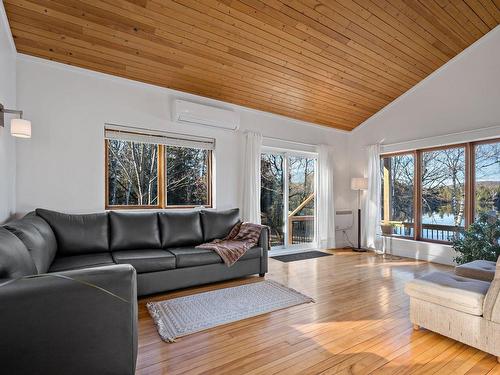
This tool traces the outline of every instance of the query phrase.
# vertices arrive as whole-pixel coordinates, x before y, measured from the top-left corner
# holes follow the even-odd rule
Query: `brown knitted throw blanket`
[[[209,249],[215,251],[223,260],[225,264],[229,267],[231,266],[246,253],[246,251],[258,244],[260,236],[262,230],[268,230],[268,227],[266,226],[244,222],[239,222],[233,227],[228,236],[223,239],[216,239],[211,242],[202,244],[195,247],[198,248]]]

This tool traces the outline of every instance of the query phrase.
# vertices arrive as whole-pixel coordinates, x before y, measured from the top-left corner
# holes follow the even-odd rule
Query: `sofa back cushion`
[[[54,234],[47,222],[40,217],[36,216],[27,216],[22,219],[5,224],[5,227],[20,239],[28,250],[35,264],[38,273],[43,273],[47,272],[57,252],[57,242]]]
[[[58,256],[67,256],[103,252],[109,251],[109,226],[108,213],[80,214],[65,214],[53,211],[42,209],[37,209],[36,214],[49,223],[54,233],[57,240]]]
[[[117,212],[111,211],[109,214],[110,218],[111,234],[111,251],[122,250],[153,249],[161,248],[159,225],[158,224],[158,214],[155,212],[151,213],[123,212]]]
[[[236,223],[240,220],[239,215],[239,209],[235,208],[223,211],[212,211],[204,210],[200,212],[201,218],[203,231],[204,241],[206,242],[211,241],[215,239],[221,239],[227,236]]]
[[[0,227],[0,279],[10,279],[30,275],[37,274],[37,270],[28,250],[20,239],[15,235],[5,228]]]
[[[159,221],[161,236],[161,241],[163,249],[174,247],[191,246],[201,244],[203,241],[203,235],[201,223],[200,213],[196,211],[197,212],[163,212],[159,213]]]

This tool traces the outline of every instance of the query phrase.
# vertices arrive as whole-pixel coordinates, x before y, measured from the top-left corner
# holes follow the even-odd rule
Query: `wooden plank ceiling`
[[[344,130],[351,130],[434,71],[500,23],[500,0],[247,0],[3,0],[18,51],[27,54],[220,100]]]

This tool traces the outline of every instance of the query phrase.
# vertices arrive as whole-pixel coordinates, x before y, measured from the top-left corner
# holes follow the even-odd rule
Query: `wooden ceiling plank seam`
[[[391,60],[386,59],[388,58],[383,58],[378,54],[374,53],[370,49],[350,48],[352,41],[348,43],[349,46],[344,45],[333,39],[325,35],[310,28],[304,24],[298,23],[295,27],[318,39],[324,40],[327,44],[328,50],[333,52],[338,48],[348,52],[348,53],[352,53],[355,51],[354,55],[358,54],[361,59],[364,56],[368,56],[377,62],[373,64],[379,64],[386,65],[388,64],[404,74],[411,74],[407,69],[399,66]],[[273,15],[272,20],[276,20],[275,19],[277,15]],[[240,1],[236,4],[241,4],[246,5]],[[423,77],[418,77],[419,80]],[[329,48],[333,46],[336,48]],[[363,50],[365,52],[363,55]]]
[[[347,29],[359,35],[369,42],[364,47],[369,48],[378,47],[373,50],[383,56],[391,55],[395,57],[396,61],[404,66],[408,69],[413,71],[418,70],[425,77],[432,71],[433,65],[428,65],[429,62],[423,62],[407,53],[412,51],[405,45],[401,43],[390,35],[388,40],[384,39],[385,32],[381,32],[378,28],[372,28],[367,20],[359,15],[357,12],[361,13],[361,11],[352,0],[338,0],[325,3],[325,7],[342,16],[351,21]],[[392,45],[391,42],[397,42],[397,47]]]
[[[286,6],[292,7],[297,11],[303,14],[317,22],[322,23],[327,27],[328,27],[324,20],[322,20],[326,17],[320,13],[310,9],[309,6],[303,3],[296,0],[292,1],[286,1],[281,3],[288,5]],[[441,62],[437,63],[441,65]]]
[[[375,4],[390,15],[400,23],[407,26],[411,31],[427,41],[427,43],[442,51],[443,54],[448,57],[446,62],[464,49],[460,46],[454,43],[454,41],[449,38],[445,37],[446,41],[444,42],[440,39],[441,35],[434,34],[414,19],[410,17],[403,11],[397,8],[393,1],[390,2],[386,0],[371,0],[371,2]]]
[[[488,32],[490,29],[488,26],[474,10],[466,2],[461,0],[462,1],[450,2],[458,10],[458,14],[462,15],[462,18],[468,21],[468,24],[471,24],[478,31],[473,34],[476,38],[478,38]]]
[[[395,7],[401,12],[411,19],[416,23],[433,35],[437,37],[442,43],[448,46],[453,45],[458,47],[457,52],[458,53],[464,49],[469,45],[463,39],[453,33],[449,30],[445,28],[441,25],[437,25],[433,23],[428,19],[407,4],[406,4],[404,0],[391,0],[391,4]]]
[[[328,70],[325,70],[326,72],[331,73],[331,69],[335,69],[333,74],[342,74],[342,76],[348,78],[353,77],[359,85],[361,82],[368,83],[365,76],[364,80],[361,74],[352,75],[354,74],[343,74],[346,70],[346,67],[337,67],[327,66]],[[400,90],[396,85],[387,85],[385,81],[379,81],[380,76],[378,76],[373,88],[376,90],[382,89],[385,90],[390,90],[392,95],[396,95]],[[304,56],[304,54],[296,53],[295,58],[301,59],[301,63],[306,63],[310,62],[309,56]],[[316,56],[316,60],[319,65],[316,64],[316,67],[320,68],[324,68],[328,60],[323,57],[321,62]],[[273,53],[265,46],[258,46],[265,48],[267,53]],[[252,47],[255,51],[256,49],[255,45],[250,47]],[[257,43],[251,40],[250,40],[251,43]],[[163,27],[158,25],[157,28]],[[371,79],[369,82],[372,83]],[[294,53],[296,51],[291,51]],[[343,79],[345,78],[338,78]],[[278,51],[275,52],[278,53]]]
[[[347,90],[349,95],[360,95],[360,96],[370,100],[375,101],[379,100],[379,96],[375,95],[374,96],[371,92],[367,93],[353,87],[345,87],[340,83],[330,81],[329,83],[332,84],[340,89]],[[289,68],[290,74],[296,76],[297,70]],[[241,53],[233,49],[232,51],[239,54],[240,56],[244,55],[250,57],[248,54]],[[270,66],[268,61],[262,60],[263,65]],[[307,73],[307,68],[306,70],[298,73]],[[252,55],[252,60],[258,63],[255,59]],[[317,76],[311,78],[318,78]],[[311,74],[315,74],[312,71]],[[386,98],[382,100],[386,100]]]
[[[494,4],[492,0],[481,0],[482,5],[489,13],[494,19],[495,20],[497,25],[500,24],[500,9]]]
[[[385,33],[397,43],[397,48],[409,56],[417,56],[426,65],[434,69],[443,64],[443,62],[450,59],[434,46],[428,43],[416,33],[412,33],[406,26],[401,24],[394,26],[392,17],[387,13],[381,10],[377,5],[367,1],[358,1],[360,2],[351,1],[349,2],[351,10],[356,13],[361,9],[368,11],[371,15],[364,21],[368,23],[365,29],[370,25],[381,31],[377,33]],[[371,27],[368,31],[373,30]]]
[[[478,39],[484,34],[469,17],[467,17],[465,13],[472,13],[469,7],[464,3],[462,1],[458,2],[454,2],[447,0],[442,0],[443,4],[442,8],[452,17],[468,31],[474,38]],[[466,12],[459,9],[459,7],[465,8]],[[474,13],[475,19],[477,19],[477,17]],[[476,22],[479,22],[483,23],[480,20]]]
[[[445,11],[433,0],[415,0],[421,9],[424,9],[435,17],[437,23],[442,24],[453,32],[462,37],[466,40],[468,44],[472,44],[476,39],[470,34],[452,17]]]
[[[432,37],[432,42],[428,41],[426,37],[420,35],[420,33],[414,31],[410,26],[413,26],[411,20],[406,24],[402,22],[396,17],[395,17],[384,8],[385,2],[381,0],[375,1],[357,0],[357,4],[372,12],[376,17],[403,36],[404,40],[401,41],[409,47],[411,47],[408,44],[416,43],[429,54],[430,54],[429,59],[434,56],[434,60],[437,64],[441,65],[450,59],[455,53],[449,49],[450,53],[446,53],[435,46],[436,38]],[[395,37],[399,37],[396,33]],[[372,18],[371,16],[368,20]]]
[[[404,4],[425,19],[436,28],[447,34],[454,37],[463,42],[464,48],[472,43],[473,43],[474,37],[468,33],[458,32],[448,26],[447,24],[440,22],[440,16],[437,16],[416,0],[402,0]]]
[[[361,95],[366,95],[365,91],[360,89],[356,90],[356,88],[352,86],[345,85],[341,83],[338,83],[333,80],[329,79],[329,83],[332,84],[342,90],[352,91],[356,91],[356,94]],[[293,66],[294,67],[290,66],[292,64],[287,64],[288,66],[286,68],[295,73],[296,72],[300,73],[305,74],[309,73],[307,69],[300,68]],[[322,80],[324,78],[317,75],[312,77],[318,79]],[[372,96],[371,95],[372,99],[377,100],[376,98],[380,96],[381,95],[374,95],[376,96]],[[383,100],[385,101],[391,97],[385,97]],[[280,64],[280,63],[276,61],[271,61],[276,64]],[[284,66],[283,62],[281,65]],[[351,94],[354,95],[354,93]]]
[[[18,52],[172,89],[343,130],[351,130],[499,24],[500,14],[499,0],[218,0],[3,0]]]
[[[494,28],[498,24],[494,17],[490,14],[482,4],[480,1],[476,0],[464,0],[467,4],[472,10],[487,27],[489,31]]]
[[[171,86],[173,85],[170,81],[167,87],[174,88],[180,91],[184,91],[183,87],[184,82],[188,82],[193,85],[196,82],[187,81],[184,79],[180,79],[180,85]],[[205,96],[221,98],[221,93],[213,91],[213,88],[211,88],[205,92]],[[147,71],[138,67],[129,66],[125,66],[126,70],[135,69],[140,69],[145,74],[149,74],[154,77],[159,77],[152,72]],[[315,118],[323,123],[330,121],[328,117],[326,118],[320,115],[318,117],[318,113],[314,112],[316,117]],[[230,95],[226,93],[224,97],[227,101],[234,103],[234,96]],[[70,53],[65,53],[66,58],[74,58],[75,54],[72,52]],[[224,87],[221,86],[217,86],[219,91],[224,90]],[[253,108],[255,106],[255,102],[249,101],[247,103],[251,103]],[[351,124],[352,125],[341,125],[344,127],[351,127],[355,126]],[[260,104],[267,103],[269,101],[260,101]],[[95,62],[91,59],[88,60],[84,58],[85,61]],[[278,103],[282,108],[287,108],[281,104],[283,103]],[[289,108],[290,111],[295,111],[294,108]],[[53,51],[49,51],[55,54],[58,52]],[[108,67],[110,66],[106,64],[101,65]],[[81,59],[84,55],[79,55]],[[156,83],[158,80],[156,78]],[[78,65],[78,62],[75,63]],[[334,123],[338,124],[337,122]],[[175,79],[178,80],[178,78]]]
[[[117,31],[115,32],[120,32],[118,31]],[[15,0],[11,0],[13,1]]]
[[[415,72],[415,67],[405,61],[401,61],[397,56],[392,55],[392,59],[387,59],[387,52],[377,46],[374,51],[373,42],[367,42],[372,44],[372,49],[368,48],[351,40],[348,45],[361,54],[364,50],[364,55],[370,56],[374,60],[378,61],[383,66],[394,69],[416,81],[423,79],[426,75],[426,73],[421,71]],[[331,18],[340,15],[335,13],[332,9],[325,6],[316,8],[316,11],[324,15],[333,23],[336,22]],[[310,33],[315,33],[316,38],[321,38],[322,34],[304,25],[304,30]],[[355,31],[361,30],[361,33],[365,33],[365,30],[356,25],[354,27]],[[329,46],[327,50],[331,51],[331,46]],[[355,24],[349,21],[349,25]],[[353,28],[353,25],[348,27]],[[394,62],[395,59],[398,63]]]
[[[127,60],[131,58],[137,60],[138,67],[143,66],[150,66],[151,61],[146,60],[133,54],[119,53],[111,49],[100,50],[99,54],[105,54],[111,52],[116,52],[108,59],[111,61],[116,61],[116,58],[120,58],[120,61],[127,62]],[[70,44],[70,47],[77,47],[76,52],[81,53],[88,49],[90,43],[83,43],[75,44],[79,41],[68,38],[64,40],[64,44]],[[251,86],[240,85],[242,83],[235,83],[234,90],[244,92],[251,96],[258,98],[267,95],[257,94],[251,91]],[[28,25],[23,25],[24,29],[17,28],[17,23],[13,23],[13,29],[17,35],[22,35],[23,39],[28,39],[30,31]],[[308,103],[308,100],[302,100],[308,107],[318,113],[323,113],[324,109],[315,105]],[[325,115],[331,115],[337,122],[342,122],[350,119],[348,118],[340,117],[329,112],[325,112]],[[157,65],[151,68],[160,68],[166,70],[172,66],[159,63],[158,61]],[[212,77],[212,80],[209,82],[214,88],[218,83],[217,77],[205,75],[205,77]],[[55,42],[59,40],[58,36],[52,35],[53,36],[38,34]],[[192,75],[190,76],[186,76],[185,80],[191,82],[192,79],[196,79],[197,75]],[[282,105],[286,105],[290,98],[282,97],[281,100]],[[268,94],[268,100],[272,99],[273,94]],[[244,91],[242,87],[249,89]],[[353,115],[350,120],[355,117],[358,117]],[[151,73],[155,73],[157,71],[151,71]],[[48,42],[45,39],[44,42]],[[127,67],[130,64],[126,64]]]
[[[363,28],[354,22],[349,22],[348,26],[344,29],[344,33],[351,38],[347,45],[352,47],[355,43],[364,46],[358,51],[365,51],[370,50],[374,52],[378,60],[385,64],[390,60],[397,65],[404,67],[405,71],[419,69],[426,69],[421,71],[421,78],[426,76],[431,69],[414,59],[395,47],[386,42],[379,34],[375,35],[368,32]],[[299,22],[296,27],[302,30],[306,27],[315,30],[320,34],[325,35],[322,31],[322,27],[326,27],[330,29],[334,29],[338,26],[334,20],[330,19],[333,24],[332,26],[323,26],[318,28],[318,25],[311,23],[309,18],[296,11],[280,2],[281,6],[279,9],[272,8],[274,10],[273,17],[283,16],[279,11],[286,12],[285,16],[290,18],[294,17]],[[258,0],[240,0],[239,3],[244,2],[256,1]],[[269,5],[266,9],[271,8]],[[408,60],[412,60],[410,63]]]

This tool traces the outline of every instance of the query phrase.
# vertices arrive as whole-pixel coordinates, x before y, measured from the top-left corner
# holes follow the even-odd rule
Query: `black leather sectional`
[[[187,212],[133,212],[117,211],[80,215],[70,215],[42,209],[0,227],[0,362],[5,373],[96,374],[134,374],[137,346],[137,295],[144,295],[255,274],[263,275],[267,272],[268,248],[267,231],[263,231],[258,245],[250,250],[231,267],[227,267],[216,253],[210,250],[196,249],[196,245],[226,236],[239,218],[239,210]]]

